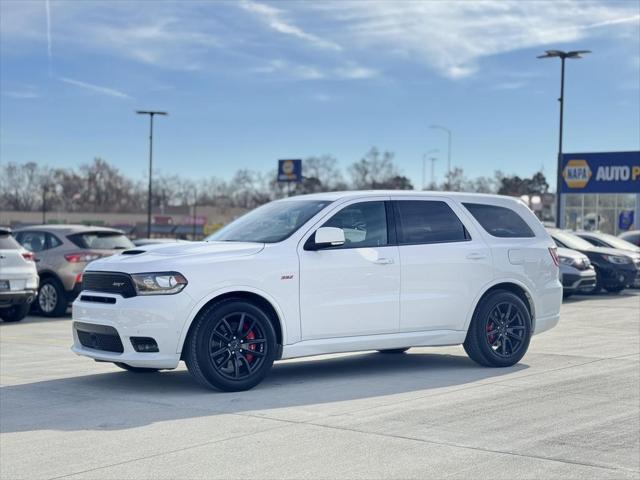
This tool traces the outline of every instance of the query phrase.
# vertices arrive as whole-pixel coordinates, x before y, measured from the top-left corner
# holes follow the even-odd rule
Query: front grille
[[[115,328],[109,326],[89,324],[79,322],[75,322],[74,326],[80,342],[83,346],[91,349],[117,353],[123,353],[124,349],[120,338]]]
[[[82,286],[83,290],[118,294],[125,298],[136,296],[136,291],[131,278],[128,274],[116,272],[94,272],[90,271],[84,273],[82,279]]]

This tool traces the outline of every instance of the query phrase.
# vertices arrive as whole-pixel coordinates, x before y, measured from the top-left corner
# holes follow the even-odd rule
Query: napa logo
[[[592,176],[592,172],[586,160],[577,159],[573,159],[568,161],[562,173],[565,182],[569,188],[584,188],[588,183]]]

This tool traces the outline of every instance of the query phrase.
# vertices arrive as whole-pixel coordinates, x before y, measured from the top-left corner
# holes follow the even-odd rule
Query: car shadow
[[[2,387],[0,391],[1,416],[0,429],[3,433],[48,430],[76,431],[83,430],[112,430],[127,429],[158,422],[231,413],[256,412],[294,407],[305,407],[287,415],[318,415],[327,409],[314,407],[335,403],[342,411],[355,408],[356,404],[344,405],[335,402],[362,401],[361,405],[383,404],[388,396],[419,391],[427,396],[442,388],[460,386],[501,376],[528,368],[526,364],[500,369],[480,367],[464,356],[416,352],[403,354],[360,353],[312,360],[300,359],[277,362],[267,378],[258,386],[247,392],[223,393],[200,387],[184,368],[172,371],[142,374],[120,371],[57,379]]]

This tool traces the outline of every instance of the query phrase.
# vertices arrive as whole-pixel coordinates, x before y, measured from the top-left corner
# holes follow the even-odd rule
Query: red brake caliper
[[[255,335],[253,331],[249,331],[246,336],[246,340],[251,340],[255,339]],[[248,362],[251,363],[254,356],[251,354],[246,354],[245,356]],[[250,344],[248,347],[249,350],[255,350],[256,346],[256,344]]]
[[[487,332],[489,332],[493,330],[494,328],[493,326],[493,322],[489,322],[487,325]],[[488,336],[488,340],[490,345],[493,345],[494,340],[494,336],[493,334]]]

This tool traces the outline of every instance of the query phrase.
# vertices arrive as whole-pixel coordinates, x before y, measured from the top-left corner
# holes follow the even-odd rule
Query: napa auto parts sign
[[[562,193],[640,193],[640,151],[635,152],[613,152],[597,153],[563,154],[562,159]]]

